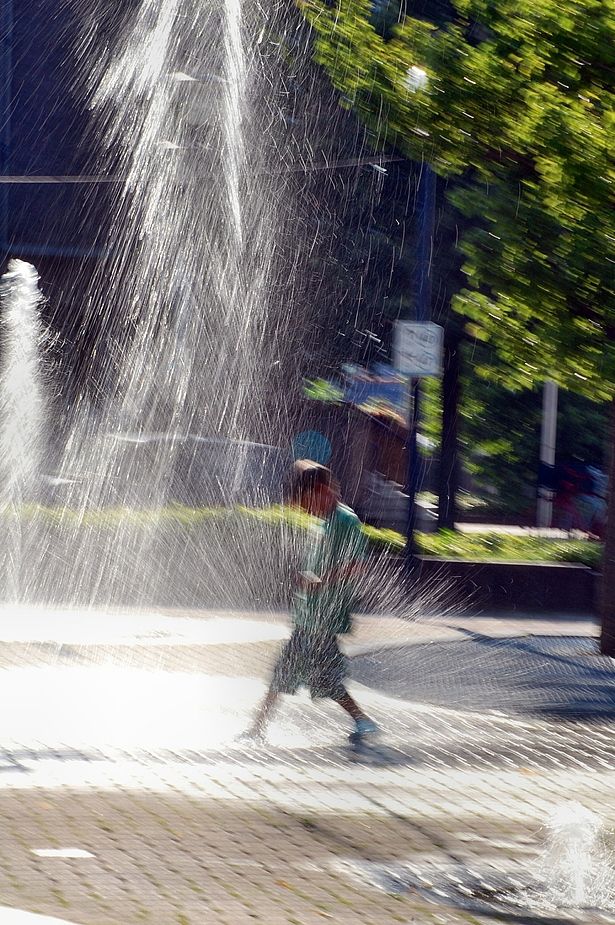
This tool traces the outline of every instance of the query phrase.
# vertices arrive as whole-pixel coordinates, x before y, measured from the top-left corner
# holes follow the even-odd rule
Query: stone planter
[[[487,611],[491,610],[539,613],[550,612],[589,614],[596,611],[598,574],[586,566],[572,563],[548,563],[493,561],[480,561],[423,557],[421,561],[420,582],[428,586],[430,582],[451,583],[451,594],[456,601],[467,603],[469,609]]]

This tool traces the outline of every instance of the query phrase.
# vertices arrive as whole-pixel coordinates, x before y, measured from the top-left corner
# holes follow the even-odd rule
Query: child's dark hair
[[[295,462],[293,466],[288,495],[291,502],[299,503],[302,497],[311,492],[319,486],[332,487],[332,475],[329,469],[312,460],[307,459],[303,459]]]

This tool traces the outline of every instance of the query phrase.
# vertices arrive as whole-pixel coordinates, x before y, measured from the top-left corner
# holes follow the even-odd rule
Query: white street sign
[[[428,377],[439,377],[442,373],[443,335],[443,328],[435,323],[427,322],[421,322],[398,321],[396,324],[394,342],[394,365],[401,372],[411,377],[417,378]]]

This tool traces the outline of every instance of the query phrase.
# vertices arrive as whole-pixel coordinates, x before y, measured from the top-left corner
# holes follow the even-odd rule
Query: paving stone
[[[202,642],[205,632],[195,614],[177,616],[178,633],[197,641],[162,642],[156,631],[173,637],[173,613],[148,616],[149,643],[141,640],[143,616],[131,637],[131,614],[124,615],[123,642],[25,640],[0,642],[0,695],[11,707],[0,720],[0,893],[5,902],[86,925],[151,923],[240,923],[391,922],[444,923],[528,921],[528,909],[477,903],[474,910],[460,908],[459,897],[424,896],[409,881],[402,892],[391,896],[382,884],[387,870],[401,869],[404,876],[442,877],[490,870],[529,880],[543,848],[549,815],[566,800],[577,800],[604,820],[608,838],[615,827],[615,688],[612,662],[591,655],[594,629],[589,622],[447,618],[420,626],[384,618],[363,617],[349,646],[356,693],[384,729],[382,745],[357,759],[346,747],[344,721],[334,706],[297,698],[284,702],[266,748],[245,749],[233,743],[229,730],[246,724],[279,646],[264,618],[236,644]],[[74,847],[93,853],[93,859],[35,858],[33,848]],[[88,635],[104,638],[109,629],[89,620]],[[547,910],[533,909],[538,918],[549,919]],[[24,700],[29,690],[36,700],[30,708]],[[232,615],[233,626],[251,616]],[[224,636],[219,621],[212,635]]]

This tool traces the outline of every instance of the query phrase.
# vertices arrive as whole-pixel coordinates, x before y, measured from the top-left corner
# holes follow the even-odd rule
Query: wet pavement
[[[346,744],[347,722],[337,707],[301,696],[284,700],[264,746],[248,748],[236,742],[264,689],[273,658],[287,630],[284,615],[192,612],[50,612],[22,609],[5,612],[0,629],[0,825],[0,922],[12,922],[17,909],[74,923],[290,923],[416,923],[615,921],[608,897],[599,909],[563,910],[543,893],[541,866],[549,817],[560,806],[574,799],[601,817],[607,853],[615,830],[615,672],[612,661],[597,655],[595,625],[588,619],[442,616],[414,623],[379,617],[362,617],[349,644],[353,693],[384,729],[378,746],[356,753]]]

